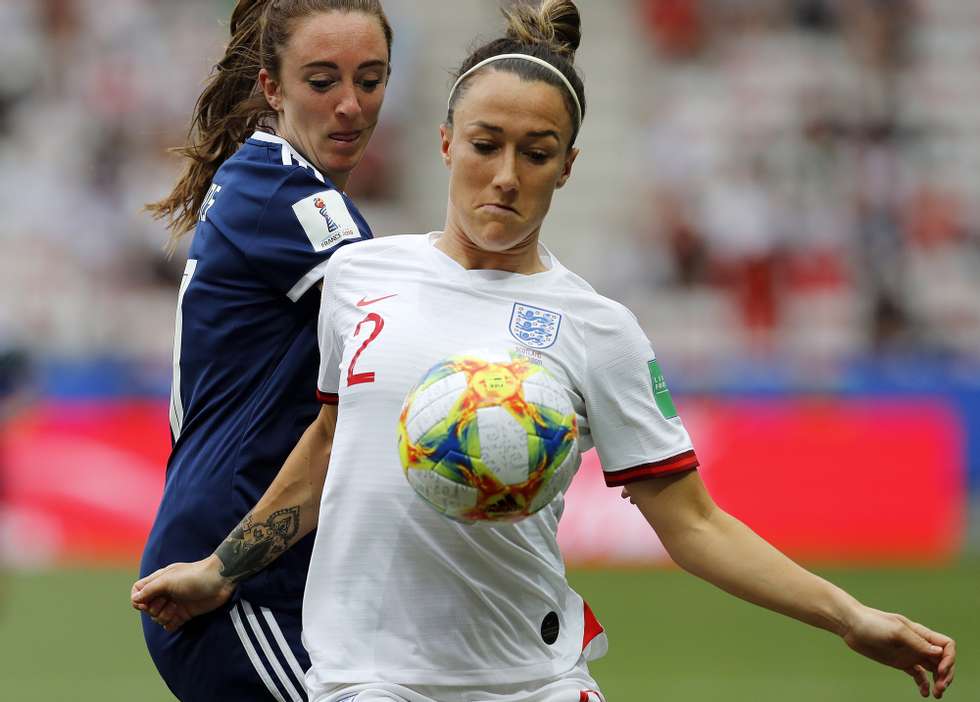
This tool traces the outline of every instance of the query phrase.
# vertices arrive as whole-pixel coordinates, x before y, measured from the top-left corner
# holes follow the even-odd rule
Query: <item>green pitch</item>
[[[658,571],[581,571],[570,574],[574,585],[588,599],[610,634],[610,654],[592,668],[610,702],[681,700],[685,702],[890,702],[919,699],[908,677],[858,658],[834,637],[742,603],[680,572]],[[156,675],[143,646],[137,615],[126,607],[132,572],[65,570],[35,574],[13,573],[0,578],[0,673],[4,700],[69,702],[161,702],[172,699]],[[947,700],[973,700],[980,685],[975,656],[980,647],[980,562],[938,570],[835,570],[822,573],[873,606],[902,611],[958,638],[960,657],[957,678]]]

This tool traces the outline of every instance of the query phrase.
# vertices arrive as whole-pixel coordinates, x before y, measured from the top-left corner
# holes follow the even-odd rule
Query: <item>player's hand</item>
[[[910,620],[899,614],[888,613],[862,606],[843,637],[850,648],[880,663],[903,670],[915,680],[922,697],[929,697],[930,691],[929,673],[932,674],[931,692],[936,699],[940,699],[951,684],[954,676],[955,652],[955,643],[953,639]]]
[[[154,621],[168,631],[174,631],[192,618],[211,611],[227,602],[235,588],[235,584],[220,574],[221,563],[217,556],[213,555],[205,559],[192,563],[175,563],[158,570],[134,583],[131,592],[131,603],[135,609],[146,612]]]

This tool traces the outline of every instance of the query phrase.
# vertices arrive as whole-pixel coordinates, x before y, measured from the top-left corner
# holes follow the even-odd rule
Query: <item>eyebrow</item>
[[[303,65],[302,69],[318,67],[321,68],[328,68],[336,70],[341,69],[337,63],[330,61],[322,60],[320,61],[313,61]],[[357,66],[357,70],[362,70],[367,68],[382,67],[386,66],[386,61],[378,59],[366,61]]]
[[[556,140],[560,142],[561,140],[557,131],[548,129],[550,130],[530,131],[525,135],[534,138],[539,138],[551,136]],[[485,129],[494,133],[503,133],[503,128],[493,124],[481,121],[478,121],[471,124],[477,127]]]

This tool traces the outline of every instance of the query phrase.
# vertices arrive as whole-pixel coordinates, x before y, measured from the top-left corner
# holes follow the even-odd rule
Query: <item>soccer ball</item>
[[[521,356],[479,351],[455,355],[434,365],[410,392],[399,415],[399,455],[408,482],[425,501],[447,517],[463,522],[515,522],[539,511],[567,488],[580,463],[576,414],[564,389],[543,367]]]

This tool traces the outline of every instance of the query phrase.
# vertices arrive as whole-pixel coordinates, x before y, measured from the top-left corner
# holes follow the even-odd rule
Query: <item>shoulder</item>
[[[558,279],[562,295],[568,302],[567,308],[574,310],[574,316],[587,327],[632,326],[638,326],[635,315],[623,304],[598,292],[583,278],[562,265]]]
[[[562,269],[551,294],[561,298],[561,306],[566,320],[575,329],[586,357],[593,363],[602,363],[627,351],[643,349],[646,354],[651,344],[635,314],[625,305],[596,291],[588,282],[567,269]]]
[[[398,235],[383,236],[358,243],[358,246],[348,246],[339,250],[333,255],[330,265],[347,265],[352,266],[371,265],[378,260],[382,260],[393,263],[408,260],[423,254],[427,245],[427,236],[422,234],[404,234]]]
[[[393,235],[359,241],[355,246],[343,246],[335,251],[328,262],[325,274],[327,281],[356,278],[385,279],[397,275],[403,267],[418,259],[424,250],[425,235]]]
[[[240,149],[219,168],[214,180],[214,201],[208,212],[215,221],[237,231],[256,230],[263,219],[270,220],[273,226],[278,224],[277,219],[284,217],[293,218],[293,208],[307,198],[324,193],[333,193],[334,207],[348,214],[353,207],[332,184],[294,152],[285,141],[277,137],[257,133],[243,144]]]

